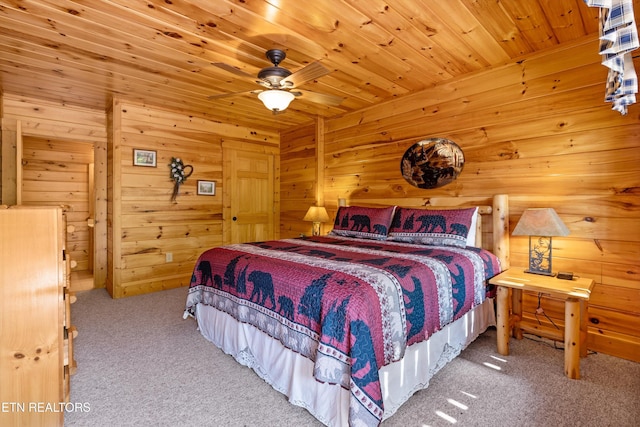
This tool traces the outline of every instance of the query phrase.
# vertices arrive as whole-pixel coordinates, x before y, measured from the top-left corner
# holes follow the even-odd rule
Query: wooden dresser
[[[69,259],[65,256],[66,222],[62,208],[52,207],[0,206],[0,426],[63,426],[65,403],[69,401],[70,375],[75,367],[73,355],[73,339],[75,331],[71,326],[70,305],[72,297],[69,293]]]

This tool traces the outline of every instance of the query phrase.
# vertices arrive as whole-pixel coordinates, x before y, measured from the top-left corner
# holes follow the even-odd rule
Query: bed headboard
[[[493,244],[492,251],[500,260],[502,269],[505,270],[510,267],[510,260],[509,233],[510,229],[509,220],[509,204],[508,195],[504,194],[499,195],[494,195],[493,200],[493,212],[492,216],[493,232]]]
[[[460,208],[472,206],[478,206],[480,216],[482,220],[477,221],[476,228],[476,245],[492,251],[500,260],[503,269],[509,268],[509,214],[508,195],[501,194],[492,196],[494,197],[483,202],[477,198],[469,197],[436,197],[428,199],[424,205],[428,210],[429,207],[438,208]],[[491,230],[491,233],[483,231],[486,229]],[[487,202],[491,204],[482,204]]]
[[[490,197],[445,197],[389,199],[385,200],[357,199],[348,200],[348,205],[379,207],[393,205],[410,208],[423,208],[452,209],[479,206],[480,219],[476,225],[476,246],[492,251],[499,259],[503,270],[509,268],[510,263],[509,256],[509,211],[508,194],[501,194]]]

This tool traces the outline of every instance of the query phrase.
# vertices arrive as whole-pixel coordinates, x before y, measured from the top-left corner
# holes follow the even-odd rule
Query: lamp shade
[[[273,89],[275,90],[269,90],[263,91],[258,94],[258,98],[262,101],[266,108],[273,111],[284,111],[288,107],[290,103],[295,97],[293,94],[287,91]]]
[[[308,210],[306,214],[303,219],[304,221],[308,221],[320,223],[328,222],[330,219],[326,210],[325,207],[311,206]]]
[[[557,214],[553,208],[531,208],[524,211],[512,234],[513,235],[544,236],[566,236],[570,234],[569,230]]]

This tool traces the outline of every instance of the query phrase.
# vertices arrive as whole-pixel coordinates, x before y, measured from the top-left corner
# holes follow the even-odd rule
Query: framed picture
[[[210,181],[198,180],[197,183],[197,194],[200,195],[215,195],[216,186],[216,182],[214,181]]]
[[[156,151],[135,149],[133,151],[133,165],[135,166],[156,167]]]

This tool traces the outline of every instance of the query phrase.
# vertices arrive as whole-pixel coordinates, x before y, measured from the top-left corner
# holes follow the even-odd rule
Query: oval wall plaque
[[[406,181],[419,188],[435,188],[443,186],[455,180],[462,171],[464,164],[464,155],[460,147],[454,142],[445,138],[429,138],[416,143],[407,150],[403,156],[401,162],[401,172]]]

